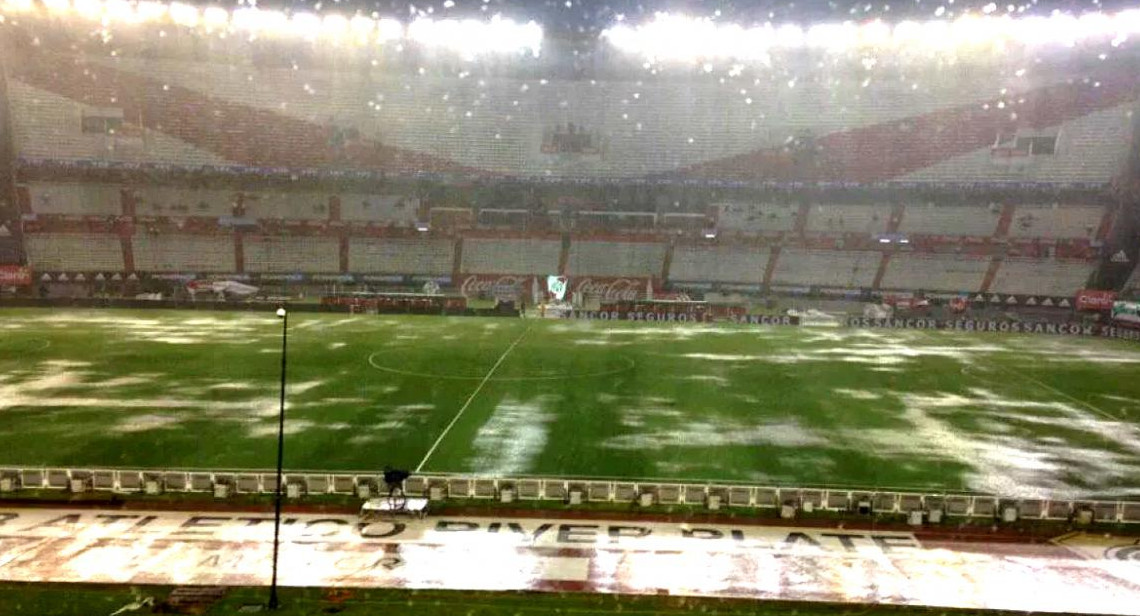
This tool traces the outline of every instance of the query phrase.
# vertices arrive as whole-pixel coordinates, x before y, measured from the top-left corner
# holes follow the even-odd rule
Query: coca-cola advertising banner
[[[624,277],[568,277],[567,282],[570,296],[576,293],[605,302],[628,301],[643,299],[660,292],[651,278]],[[546,278],[542,277],[541,282],[535,282],[535,276],[527,275],[506,275],[470,274],[462,278],[458,292],[468,297],[480,295],[513,296],[529,292],[534,284],[538,284],[541,290],[547,291]]]
[[[459,293],[467,297],[472,297],[482,295],[492,295],[496,297],[517,296],[530,290],[534,276],[528,275],[481,275],[471,274],[463,277],[460,282]]]
[[[8,265],[2,265],[0,268],[0,286],[27,286],[32,284],[32,275],[30,269],[24,266]]]
[[[623,277],[582,277],[570,279],[570,286],[572,293],[578,293],[584,296],[596,298],[604,302],[625,301],[632,301],[647,298],[652,294],[657,292],[653,280],[649,278]]]
[[[1076,306],[1077,310],[1101,311],[1106,312],[1111,311],[1117,295],[1115,291],[1083,289],[1076,294]]]
[[[965,319],[945,320],[930,318],[882,318],[852,317],[847,320],[848,327],[874,328],[948,330],[974,332],[1027,333],[1090,337],[1106,337],[1140,341],[1140,331],[1125,328],[1104,326],[1099,324],[1038,322],[1021,322]]]

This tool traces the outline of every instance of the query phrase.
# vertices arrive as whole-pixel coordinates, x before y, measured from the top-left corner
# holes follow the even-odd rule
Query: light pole
[[[282,321],[282,349],[281,354],[279,423],[277,453],[274,531],[272,566],[272,578],[268,608],[275,611],[279,606],[277,591],[279,544],[279,537],[281,521],[281,509],[283,489],[283,456],[284,432],[287,355],[287,309],[282,306],[277,309],[276,314]]]

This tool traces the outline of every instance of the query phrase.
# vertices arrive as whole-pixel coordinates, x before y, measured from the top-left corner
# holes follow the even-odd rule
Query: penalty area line
[[[1114,415],[1090,403],[1083,401],[1023,372],[1024,371],[1007,368],[1003,366],[999,366],[1000,369],[1031,382],[1066,399],[1113,421],[1121,421],[1121,418]]]
[[[498,359],[481,381],[430,448],[415,470],[416,473],[420,472],[426,463],[452,428],[457,422],[506,358],[523,339],[530,330],[533,325],[528,325],[524,330],[508,347]]]
[[[1112,421],[1121,421],[1122,419],[1088,402],[1079,399],[1027,374],[1022,370],[1005,367],[998,362],[993,364],[998,370],[1030,382],[1036,385],[1098,414]],[[971,373],[971,377],[991,384],[996,382]],[[922,330],[916,330],[925,337],[932,338],[928,333]],[[965,367],[962,374],[967,374]]]

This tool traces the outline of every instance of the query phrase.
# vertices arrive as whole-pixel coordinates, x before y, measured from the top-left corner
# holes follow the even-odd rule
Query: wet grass
[[[236,616],[240,614],[269,613],[285,616],[321,616],[332,614],[351,616],[389,615],[442,616],[509,616],[536,614],[588,615],[599,614],[666,615],[678,614],[816,616],[878,616],[905,615],[940,616],[991,616],[1022,614],[1017,612],[895,606],[774,601],[749,601],[729,599],[560,593],[362,589],[340,590],[285,588],[280,591],[280,609],[274,612],[267,611],[268,588],[230,588],[221,600],[196,613],[206,616]],[[106,616],[125,606],[150,598],[157,607],[170,595],[171,587],[62,584],[0,583],[0,613],[7,615],[70,616]],[[125,616],[155,613],[153,605],[121,613]]]
[[[741,326],[705,326],[471,318],[347,316],[297,313],[290,316],[286,466],[293,469],[375,470],[387,465],[433,471],[755,482],[760,484],[981,491],[1028,497],[1116,497],[1136,494],[1140,465],[1140,347],[1119,341],[1021,335]],[[0,409],[5,419],[0,464],[169,468],[270,468],[275,462],[281,322],[269,314],[156,311],[56,311],[0,309]]]

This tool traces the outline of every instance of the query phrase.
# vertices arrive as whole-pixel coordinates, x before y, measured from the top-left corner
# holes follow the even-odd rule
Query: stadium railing
[[[476,474],[414,473],[404,484],[406,494],[434,499],[501,499],[508,491],[512,499],[581,502],[638,503],[642,505],[709,505],[713,500],[727,507],[758,509],[780,509],[788,505],[799,511],[848,512],[860,514],[907,514],[914,511],[940,511],[949,518],[1004,518],[1012,507],[1014,519],[1071,520],[1085,512],[1098,522],[1140,524],[1140,500],[1031,499],[962,492],[913,491],[858,488],[769,486],[729,482],[634,481],[630,480],[539,476],[493,477]],[[33,467],[0,466],[0,494],[24,490],[57,490],[78,493],[89,491],[150,494],[173,493],[213,493],[217,496],[273,493],[276,489],[276,471],[257,469],[212,470],[198,469],[136,469]],[[286,471],[286,496],[294,499],[306,495],[374,495],[384,486],[382,472]]]

